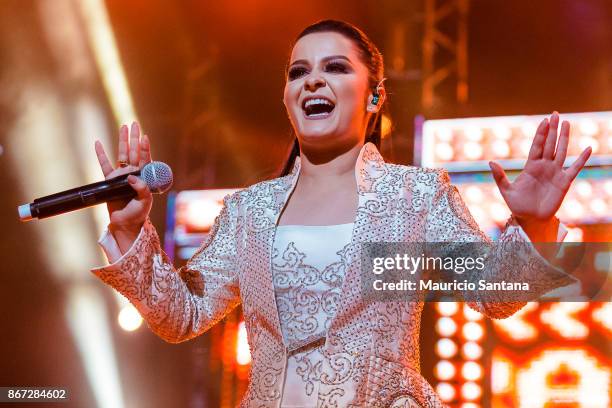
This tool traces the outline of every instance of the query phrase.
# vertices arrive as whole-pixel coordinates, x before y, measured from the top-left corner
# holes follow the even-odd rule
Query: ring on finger
[[[126,167],[128,166],[128,162],[124,160],[120,160],[119,162],[118,160],[118,166],[122,168]]]

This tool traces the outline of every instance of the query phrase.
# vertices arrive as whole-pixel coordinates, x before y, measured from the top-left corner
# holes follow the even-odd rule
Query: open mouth
[[[325,98],[311,98],[305,100],[302,105],[303,110],[307,118],[323,118],[329,116],[335,107],[334,103],[329,100]]]

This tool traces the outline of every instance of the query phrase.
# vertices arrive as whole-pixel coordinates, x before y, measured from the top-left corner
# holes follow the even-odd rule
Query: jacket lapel
[[[358,193],[358,208],[351,238],[351,246],[346,273],[342,286],[338,311],[331,324],[331,329],[335,328],[339,316],[350,312],[351,305],[355,305],[355,300],[360,294],[361,283],[359,258],[358,243],[373,240],[370,231],[381,231],[376,226],[377,218],[371,216],[380,210],[380,216],[384,217],[385,206],[381,205],[378,186],[383,185],[376,182],[385,174],[384,160],[373,143],[366,143],[361,149],[355,165],[355,174]],[[287,348],[282,335],[272,276],[272,253],[276,230],[280,216],[288,201],[289,197],[297,184],[301,168],[301,158],[297,157],[290,175],[276,179],[267,185],[270,190],[261,195],[262,199],[256,201],[248,211],[251,215],[250,225],[260,227],[251,229],[257,236],[250,239],[249,245],[255,253],[268,255],[264,261],[263,276],[257,279],[262,284],[253,290],[263,291],[258,298],[266,304],[259,304],[264,318],[268,318],[275,337]],[[381,237],[381,241],[388,237]]]

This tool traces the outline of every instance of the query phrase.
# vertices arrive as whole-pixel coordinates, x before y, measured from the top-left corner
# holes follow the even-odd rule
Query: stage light
[[[612,197],[612,180],[607,180],[603,182],[604,190],[607,195]]]
[[[436,353],[442,358],[450,358],[457,354],[458,349],[457,344],[452,340],[448,338],[442,338],[437,341],[436,346]]]
[[[483,351],[482,347],[477,343],[472,341],[468,341],[463,344],[462,349],[462,354],[465,359],[470,360],[476,360],[482,357]]]
[[[483,154],[483,148],[480,143],[470,141],[470,142],[465,143],[463,149],[463,154],[470,160],[476,160],[482,158]]]
[[[574,228],[567,228],[567,234],[564,240],[564,242],[582,242],[583,240],[583,231],[581,228],[577,227],[572,227]]]
[[[507,206],[504,204],[496,202],[492,202],[489,206],[489,213],[492,219],[499,224],[503,223],[510,217],[511,213]]]
[[[608,213],[608,208],[605,201],[601,198],[597,198],[592,200],[590,204],[590,208],[595,214],[600,216]]]
[[[104,299],[98,290],[90,285],[73,285],[68,286],[66,306],[66,316],[69,327],[73,335],[76,347],[83,362],[83,367],[94,397],[96,406],[104,408],[121,408],[125,406],[122,396],[122,392],[118,366],[111,333],[108,326],[108,318]]]
[[[467,382],[462,385],[461,390],[461,395],[464,400],[471,401],[478,400],[482,395],[482,388],[477,384],[473,382]]]
[[[479,312],[473,309],[466,305],[464,305],[463,308],[463,314],[467,321],[478,321],[483,319],[483,315]]]
[[[470,185],[465,188],[465,190],[464,195],[467,201],[474,203],[480,203],[483,199],[484,194],[482,190],[479,186],[475,185]]]
[[[590,407],[608,407],[610,403],[610,369],[601,363],[584,349],[548,349],[530,361],[526,368],[518,370],[516,376],[517,398],[519,402],[519,407],[544,407],[551,403],[563,403],[567,405]]]
[[[438,395],[443,402],[449,402],[455,399],[456,395],[456,391],[454,386],[446,382],[439,382],[436,387],[436,391]]]
[[[540,315],[541,322],[548,327],[550,331],[566,339],[578,340],[586,338],[589,334],[589,328],[579,320],[577,314],[587,309],[589,303],[583,302],[562,302],[558,303],[553,303],[548,309],[543,311]]]
[[[513,373],[513,366],[511,361],[505,358],[493,356],[491,367],[491,390],[493,394],[500,394],[509,392],[511,388],[511,381]]]
[[[569,218],[574,219],[574,220],[582,218],[584,215],[584,210],[583,206],[578,200],[574,199],[569,199],[564,203],[564,207],[568,210],[567,214]]]
[[[481,405],[471,402],[468,402],[461,404],[460,408],[481,408]]]
[[[97,64],[100,76],[104,85],[113,112],[118,124],[130,123],[137,119],[131,95],[121,61],[110,21],[104,1],[100,0],[88,0],[76,2],[80,10],[84,22],[83,26],[88,35],[92,52]]]
[[[134,331],[138,329],[141,325],[143,321],[142,317],[136,309],[132,304],[126,304],[120,311],[118,315],[118,322],[121,328],[126,331]]]
[[[507,158],[510,154],[510,148],[507,142],[502,140],[495,140],[491,145],[491,149],[495,157],[502,158]]]
[[[526,120],[520,126],[523,136],[530,139],[530,141],[534,137],[538,127],[539,123],[534,120]]]
[[[532,142],[532,138],[526,138],[522,140],[521,140],[519,144],[519,149],[521,157],[525,157],[524,158],[528,157]]]
[[[502,140],[506,141],[510,139],[512,136],[512,131],[510,127],[503,125],[496,125],[492,127],[492,132],[496,138]]]
[[[381,138],[385,138],[389,135],[391,134],[392,128],[392,122],[391,118],[387,115],[383,114],[381,118]]]
[[[454,365],[450,362],[446,360],[440,360],[436,365],[434,371],[436,377],[440,380],[446,381],[450,380],[454,377],[456,373],[456,369]]]
[[[469,208],[469,209],[474,219],[477,223],[479,225],[490,225],[490,220],[489,215],[480,205],[474,204]]]
[[[581,151],[589,147],[593,148],[592,149],[593,154],[597,154],[599,150],[599,143],[596,138],[588,137],[581,137],[578,141],[579,150]]]
[[[593,321],[597,323],[607,330],[610,336],[612,334],[612,302],[605,302],[599,307],[595,309],[592,313],[592,317]],[[609,258],[607,262],[609,263]],[[607,255],[610,256],[610,254]]]
[[[482,325],[476,322],[467,322],[463,327],[462,333],[465,340],[477,341],[483,338],[484,332]]]
[[[436,134],[438,140],[442,142],[451,142],[453,138],[453,129],[449,127],[443,126],[439,128],[438,127]]]
[[[469,126],[464,130],[465,135],[468,140],[473,142],[477,142],[481,141],[483,137],[483,133],[481,128],[477,126]]]
[[[535,340],[538,336],[538,331],[536,327],[524,318],[529,314],[529,313],[538,309],[538,302],[530,302],[512,316],[508,318],[499,320],[500,319],[493,320],[494,327],[502,334],[512,340],[520,343]]]
[[[590,136],[592,136],[598,133],[599,129],[599,128],[597,124],[594,120],[590,119],[584,119],[579,123],[578,127],[581,133]]]
[[[451,316],[455,315],[458,311],[459,309],[459,305],[455,302],[437,302],[436,305],[437,312],[442,316]]]
[[[593,190],[592,186],[590,182],[586,180],[578,180],[574,185],[574,189],[578,196],[582,198],[588,198],[592,195],[593,191]]]
[[[188,203],[185,214],[186,218],[186,222],[189,227],[198,230],[205,230],[210,228],[213,224],[216,217],[220,212],[222,208],[221,204],[215,200],[207,200],[203,199],[201,200],[195,200]]]
[[[475,381],[481,379],[483,375],[483,371],[482,367],[479,363],[472,361],[468,361],[463,364],[461,371],[461,375],[467,380],[471,381]]]
[[[237,364],[242,365],[246,365],[251,363],[251,357],[250,350],[247,337],[246,327],[244,321],[243,321],[238,324],[236,347],[236,360]]]
[[[436,331],[443,337],[451,337],[456,333],[457,329],[457,325],[453,319],[449,317],[442,317],[437,320],[436,326]]]
[[[515,116],[460,119],[426,120],[423,125],[422,140],[423,151],[421,165],[430,167],[443,166],[451,172],[488,171],[487,161],[494,159],[501,159],[505,160],[504,167],[508,170],[517,170],[522,168],[528,155],[537,127],[541,121],[550,115],[536,115],[532,116]],[[612,149],[612,136],[598,130],[599,122],[608,121],[612,112],[593,112],[587,113],[566,114],[563,118],[576,125],[573,130],[568,151],[570,158],[577,155],[588,145],[592,146],[594,155],[601,156],[588,162],[593,166],[608,165],[611,159],[608,154]],[[440,149],[441,155],[437,156],[436,146],[441,143],[450,144],[456,150],[450,160],[449,147],[445,146]]]
[[[440,143],[436,145],[435,149],[437,158],[442,161],[448,161],[452,160],[454,155],[454,151],[450,144],[446,143]]]

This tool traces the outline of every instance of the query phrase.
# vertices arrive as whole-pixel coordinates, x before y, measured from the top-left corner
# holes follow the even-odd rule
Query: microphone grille
[[[141,171],[141,177],[145,182],[153,194],[154,193],[159,194],[164,193],[170,189],[173,183],[173,176],[171,168],[165,163],[157,161],[153,161],[144,166]]]

